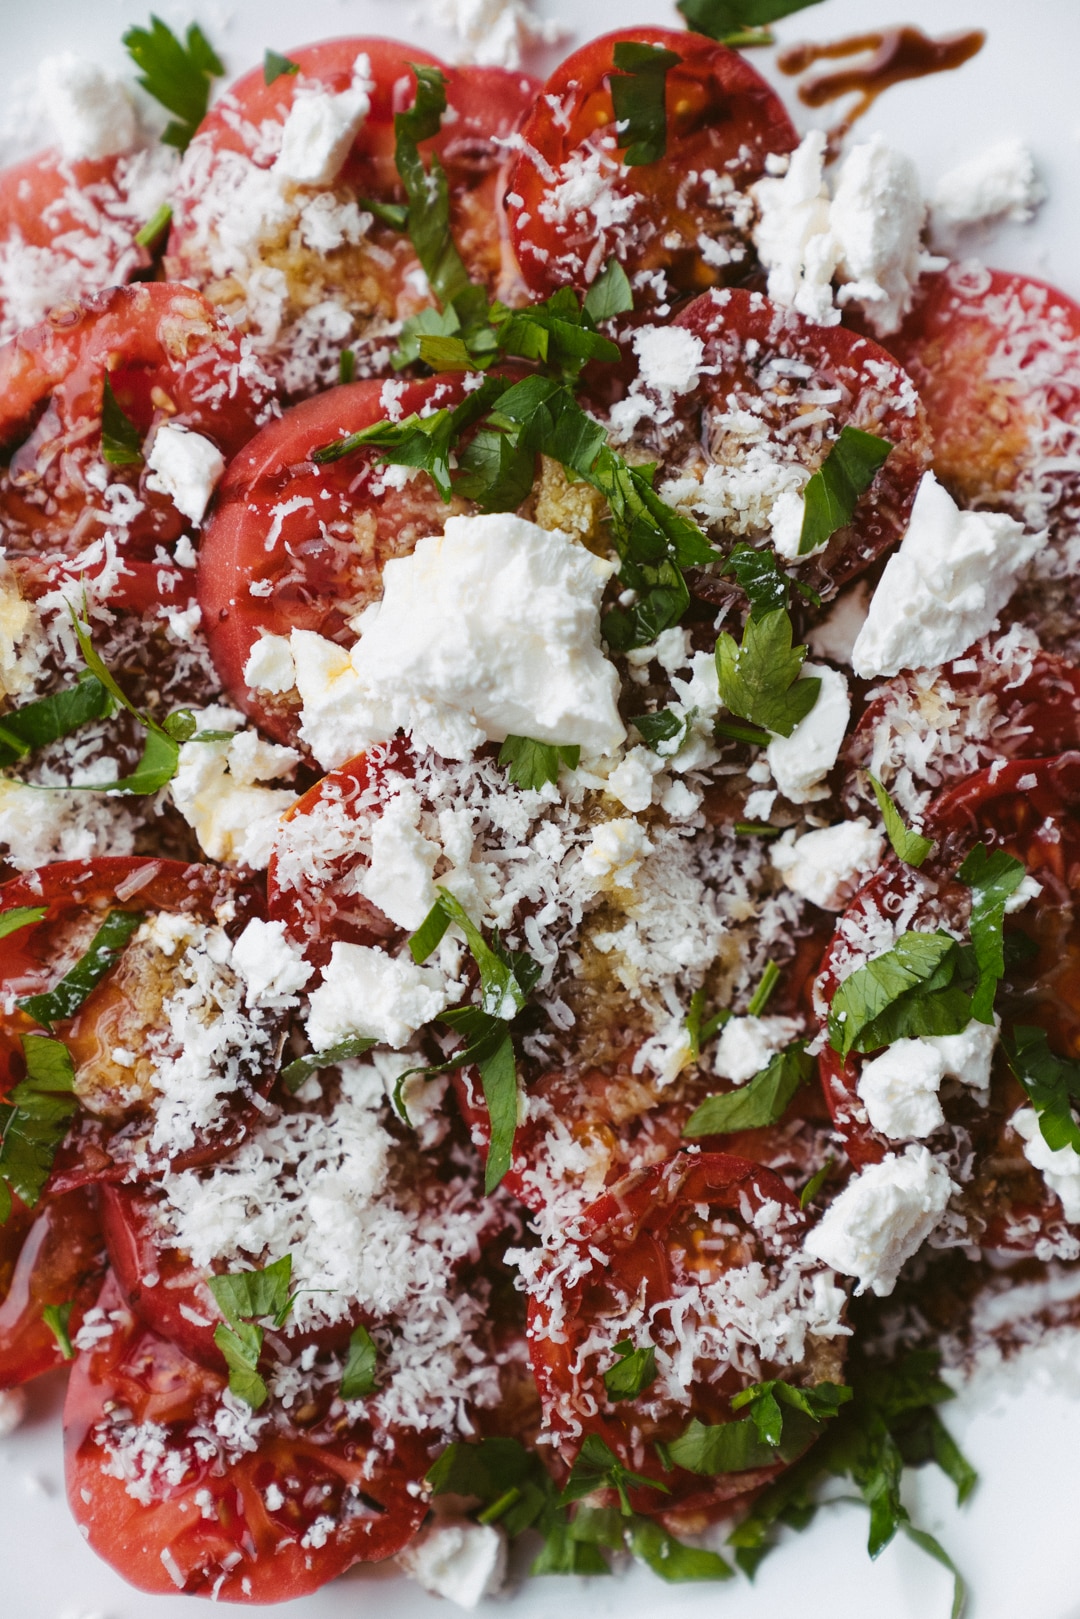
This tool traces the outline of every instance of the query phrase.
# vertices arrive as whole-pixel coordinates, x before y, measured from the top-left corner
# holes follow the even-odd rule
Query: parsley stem
[[[755,726],[724,720],[717,720],[714,724],[714,733],[717,737],[746,742],[752,745],[766,746],[773,740],[768,732]]]
[[[779,837],[784,829],[764,823],[758,823],[741,821],[735,823],[734,830],[737,836],[757,836],[765,838]]]
[[[780,978],[780,970],[773,961],[767,961],[760,981],[749,1003],[747,1011],[749,1016],[758,1016],[764,1011],[771,996]]]
[[[498,1521],[510,1507],[514,1505],[521,1497],[522,1492],[519,1486],[514,1485],[507,1490],[476,1517],[479,1524],[489,1525]]]

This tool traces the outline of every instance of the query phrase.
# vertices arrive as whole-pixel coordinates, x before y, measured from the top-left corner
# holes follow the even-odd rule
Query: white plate
[[[984,51],[961,71],[890,89],[865,123],[917,158],[927,187],[951,165],[1010,135],[1030,142],[1051,196],[1033,227],[1010,226],[971,246],[993,264],[1045,277],[1080,298],[1080,109],[1075,98],[1076,65],[1080,58],[1080,7],[1075,0],[898,0],[897,15],[937,33],[982,26],[990,32]],[[1080,1619],[1080,1581],[1075,1564],[1077,1457],[1080,1453],[1080,1335],[1067,1334],[969,1385],[946,1414],[983,1480],[967,1508],[956,1511],[947,1484],[931,1471],[913,1476],[911,1506],[919,1522],[942,1537],[972,1587],[969,1619]],[[762,1567],[754,1585],[670,1587],[641,1572],[613,1580],[538,1580],[485,1610],[515,1619],[546,1619],[568,1612],[621,1618],[779,1619],[824,1612],[834,1619],[947,1619],[951,1583],[940,1569],[907,1543],[895,1543],[874,1566],[865,1558],[865,1513],[843,1505],[826,1509],[808,1532],[785,1543]],[[58,1380],[34,1388],[31,1421],[0,1446],[0,1612],[12,1619],[188,1619],[207,1610],[196,1598],[150,1598],[130,1589],[83,1545],[63,1498]],[[206,0],[165,0],[155,8],[173,27],[199,19],[236,73],[258,62],[267,45],[282,50],[322,37],[367,32],[400,37],[451,56],[454,43],[399,0]],[[9,86],[48,53],[66,48],[119,66],[123,27],[146,16],[135,0],[0,0],[5,81]],[[420,1619],[453,1611],[389,1571],[366,1570],[277,1610],[290,1619]],[[546,12],[568,22],[567,49],[592,35],[635,20],[678,25],[678,15],[661,0],[645,0],[630,14],[620,0],[540,0]],[[890,20],[881,0],[827,0],[779,25],[783,40],[836,37]],[[771,75],[772,52],[757,52],[753,60]],[[557,49],[537,58],[541,69],[559,58]]]

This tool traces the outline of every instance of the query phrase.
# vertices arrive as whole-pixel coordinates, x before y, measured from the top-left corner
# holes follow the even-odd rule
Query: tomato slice
[[[754,261],[748,239],[754,211],[745,189],[763,173],[767,154],[793,151],[799,139],[779,99],[743,56],[701,35],[668,29],[640,27],[603,36],[570,55],[550,77],[521,132],[520,156],[510,176],[507,199],[513,245],[525,280],[536,293],[547,294],[566,284],[585,290],[613,255],[629,274],[638,304],[663,304],[672,297],[743,278]],[[610,87],[617,43],[636,42],[675,51],[681,60],[666,75],[667,150],[659,161],[629,168],[617,157],[615,116]]]
[[[873,342],[842,327],[822,328],[744,289],[731,288],[703,295],[684,308],[672,324],[696,335],[702,346],[699,381],[656,425],[651,408],[633,431],[634,443],[663,461],[663,477],[676,482],[667,492],[728,544],[737,537],[757,544],[770,537],[772,511],[780,489],[771,464],[787,470],[786,487],[797,494],[822,463],[845,425],[884,437],[894,447],[867,491],[860,497],[851,523],[837,530],[821,553],[797,564],[798,577],[826,596],[864,570],[903,535],[922,473],[929,464],[931,446],[924,413],[909,378],[891,356]],[[729,601],[731,585],[707,571],[697,571],[692,586],[706,601]],[[722,490],[729,470],[759,490],[732,503]]]
[[[55,1157],[47,1189],[56,1195],[99,1180],[142,1179],[166,1166],[176,1169],[214,1160],[243,1140],[254,1107],[253,1096],[270,1088],[276,1069],[276,1030],[252,1021],[245,1046],[236,1051],[223,1049],[213,1060],[234,1078],[233,1090],[221,1095],[205,1122],[184,1127],[185,1105],[177,1096],[179,1138],[154,1145],[154,1130],[161,1098],[161,1076],[171,1061],[169,1042],[149,1054],[146,1038],[168,1027],[164,1003],[172,995],[199,997],[179,974],[186,941],[173,946],[175,961],[159,944],[130,941],[119,960],[71,1017],[56,1019],[53,1032],[69,1049],[75,1065],[74,1089],[81,1106]],[[44,1032],[31,1014],[18,1008],[16,999],[48,991],[82,955],[108,912],[118,910],[188,918],[211,926],[218,920],[234,935],[261,909],[258,892],[218,869],[165,860],[105,858],[91,861],[61,862],[15,879],[0,887],[0,914],[22,906],[46,906],[46,917],[0,940],[0,972],[10,998],[0,1018],[0,1059],[4,1093],[20,1080],[26,1070],[20,1036]],[[135,1060],[118,1064],[116,1050]]]
[[[313,1591],[357,1562],[384,1559],[399,1550],[417,1530],[427,1508],[419,1484],[428,1462],[422,1445],[408,1435],[373,1434],[322,1399],[300,1427],[276,1403],[253,1418],[241,1403],[224,1394],[226,1380],[191,1361],[174,1345],[144,1327],[125,1305],[116,1280],[108,1278],[98,1303],[99,1344],[77,1356],[65,1407],[66,1474],[70,1506],[91,1547],[137,1588],[152,1593],[185,1592],[227,1601],[259,1603],[286,1600]]]
[[[7,457],[0,478],[0,510],[8,554],[26,592],[36,596],[52,585],[54,570],[65,565],[100,570],[105,533],[111,535],[121,559],[150,562],[193,528],[169,496],[153,489],[145,467],[109,465],[102,456],[102,418],[105,380],[143,442],[152,429],[167,421],[209,439],[226,458],[235,454],[273,407],[270,382],[231,328],[195,290],[160,284],[142,284],[109,290],[60,307],[0,349],[0,443]]]
[[[1031,960],[1009,969],[998,999],[1003,1038],[1011,1039],[1014,1022],[1046,1028],[1052,1048],[1072,1056],[1080,1049],[1080,931],[1076,903],[1080,880],[1080,755],[1068,752],[1056,759],[999,763],[952,788],[935,801],[925,817],[924,830],[938,845],[918,872],[891,856],[860,892],[840,920],[816,982],[820,1006],[826,1013],[854,950],[864,953],[866,938],[881,937],[881,918],[903,916],[901,931],[965,922],[971,892],[952,875],[977,842],[1019,858],[1043,889],[1014,918],[1006,917],[1006,933],[1024,933],[1035,952]],[[981,1108],[969,1090],[941,1094],[947,1124],[929,1140],[945,1152],[955,1147],[972,1164],[952,1205],[965,1222],[966,1241],[1029,1252],[1041,1238],[1062,1233],[1061,1204],[1023,1154],[1022,1143],[1008,1123],[1027,1098],[1010,1071],[1000,1046],[994,1059],[988,1108]],[[845,1062],[827,1045],[819,1059],[824,1094],[847,1154],[857,1168],[879,1161],[897,1145],[872,1128],[856,1090],[864,1059],[853,1053]]]
[[[681,1435],[692,1418],[710,1425],[732,1419],[731,1397],[755,1381],[775,1375],[801,1384],[837,1379],[843,1361],[839,1290],[824,1304],[826,1274],[798,1250],[808,1222],[780,1178],[750,1161],[720,1153],[679,1152],[664,1162],[624,1178],[583,1211],[530,1283],[529,1340],[546,1421],[566,1461],[578,1452],[584,1432],[598,1434],[628,1468],[667,1487],[667,1491],[639,1485],[628,1492],[634,1509],[654,1515],[716,1516],[781,1472],[783,1461],[707,1478],[678,1467],[666,1472],[655,1447]],[[658,1377],[635,1397],[612,1400],[603,1373],[615,1363],[614,1345],[626,1338],[655,1350]],[[744,1309],[748,1288],[767,1314],[769,1293],[782,1291],[791,1312],[808,1311],[809,1330],[790,1340],[765,1332],[756,1344]],[[820,1306],[811,1305],[816,1277]]]
[[[320,465],[310,459],[316,448],[382,420],[455,405],[464,397],[460,379],[401,383],[356,382],[303,402],[263,429],[229,467],[201,545],[197,577],[199,601],[214,664],[231,699],[273,737],[294,744],[297,740],[297,694],[274,697],[247,687],[244,672],[250,650],[262,633],[287,636],[294,628],[311,630],[336,641],[352,641],[348,619],[381,594],[381,567],[391,557],[410,553],[419,538],[442,531],[446,517],[463,506],[443,503],[430,479],[423,475],[405,481],[385,476],[375,449],[362,448],[336,462]]]
[[[10,1218],[0,1229],[0,1389],[20,1384],[65,1363],[57,1338],[42,1316],[44,1307],[71,1305],[67,1326],[71,1338],[76,1335],[87,1310],[95,1303],[107,1265],[96,1193],[88,1188],[45,1200],[36,1211],[30,1211],[16,1198]]]
[[[440,134],[423,149],[438,155],[448,178],[451,231],[471,278],[505,297],[516,283],[502,204],[507,142],[521,123],[540,85],[526,75],[497,68],[446,68],[428,53],[385,40],[349,37],[301,47],[288,54],[301,70],[267,84],[261,67],[239,79],[209,113],[190,146],[181,169],[166,263],[168,275],[194,283],[248,331],[290,398],[304,397],[337,380],[340,352],[351,347],[359,376],[384,373],[398,321],[434,303],[408,235],[373,217],[366,204],[401,204],[405,196],[394,162],[394,115],[412,105],[416,86],[410,63],[440,68],[446,80],[447,110]],[[327,184],[277,186],[269,174],[280,147],[280,132],[298,95],[348,92],[358,55],[369,60],[370,106],[340,171]]]

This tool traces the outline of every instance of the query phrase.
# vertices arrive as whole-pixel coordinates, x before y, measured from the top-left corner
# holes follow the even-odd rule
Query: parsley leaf
[[[295,1094],[312,1074],[337,1063],[363,1055],[377,1043],[373,1037],[359,1036],[350,1036],[319,1052],[307,1054],[285,1065],[280,1071],[280,1077],[289,1094]]]
[[[0,767],[12,765],[32,751],[69,734],[94,719],[107,718],[114,712],[113,698],[104,685],[92,675],[85,675],[72,686],[14,709],[0,716]]]
[[[570,1476],[559,1497],[559,1505],[564,1506],[603,1489],[612,1489],[618,1494],[622,1515],[630,1516],[632,1511],[627,1490],[628,1486],[636,1486],[670,1494],[669,1487],[658,1481],[626,1469],[615,1454],[598,1435],[591,1433],[586,1435],[571,1469]]]
[[[734,1576],[734,1569],[718,1554],[703,1548],[688,1546],[679,1541],[653,1519],[638,1517],[627,1533],[630,1550],[655,1573],[671,1584],[704,1580],[725,1580]]]
[[[830,1176],[835,1165],[835,1158],[829,1157],[825,1162],[808,1180],[801,1190],[799,1198],[799,1207],[804,1210],[810,1205],[821,1190]]]
[[[433,155],[427,168],[419,150],[419,144],[438,135],[446,105],[446,79],[437,67],[409,64],[416,81],[416,93],[412,107],[395,115],[395,164],[408,200],[407,230],[435,297],[445,306],[472,285],[451,234],[449,188],[445,172],[437,156]]]
[[[971,1002],[953,982],[961,958],[956,941],[943,932],[930,933],[910,932],[901,936],[894,947],[856,970],[840,984],[829,1009],[828,1028],[831,1046],[845,1059],[852,1050],[863,1052],[876,1050],[902,1037],[959,1033],[971,1019]]]
[[[225,73],[224,66],[198,26],[193,24],[187,29],[186,44],[182,43],[158,17],[152,15],[150,29],[131,27],[123,36],[123,43],[132,59],[143,72],[137,81],[151,96],[178,117],[167,125],[162,137],[164,143],[185,150],[207,112],[211,81]]]
[[[269,48],[265,50],[264,61],[264,85],[269,86],[282,76],[294,76],[300,72],[299,64],[287,57]]]
[[[444,408],[424,417],[413,414],[399,423],[383,421],[317,448],[312,454],[312,460],[319,465],[336,462],[358,449],[369,446],[385,451],[378,459],[386,463],[417,467],[430,475],[443,499],[448,502],[453,495],[449,459],[462,434],[482,417],[507,386],[505,378],[489,378],[452,410]]]
[[[78,1106],[74,1091],[74,1063],[66,1047],[60,1042],[41,1035],[20,1036],[26,1064],[26,1076],[8,1094],[0,1106],[0,1225],[10,1217],[13,1193],[29,1208],[35,1207],[51,1171],[56,1150],[62,1142]]]
[[[340,1387],[341,1398],[348,1400],[365,1398],[377,1390],[378,1385],[375,1375],[377,1359],[377,1345],[362,1325],[354,1329],[350,1337],[347,1356]]]
[[[621,39],[614,46],[614,72],[609,77],[609,85],[624,162],[627,166],[640,166],[658,161],[665,153],[667,131],[665,97],[667,72],[683,60],[677,53],[648,43]]]
[[[134,423],[124,412],[115,398],[110,379],[106,372],[103,385],[101,424],[101,452],[105,461],[116,466],[143,466],[142,437]]]
[[[662,757],[669,758],[677,755],[687,740],[696,714],[696,708],[680,716],[668,708],[660,711],[630,717],[630,722],[639,731],[646,748]]]
[[[1046,1031],[1039,1026],[1015,1025],[1013,1032],[1013,1046],[1006,1045],[1006,1054],[1012,1071],[1024,1089],[1037,1114],[1041,1133],[1048,1146],[1055,1151],[1068,1146],[1080,1155],[1080,1130],[1073,1116],[1073,1107],[1080,1104],[1080,1061],[1058,1057],[1050,1051]]]
[[[631,1339],[625,1339],[615,1344],[614,1352],[618,1359],[602,1376],[608,1396],[611,1400],[636,1398],[654,1381],[657,1374],[654,1347],[635,1348]]]
[[[1024,864],[1000,849],[990,853],[984,844],[976,844],[957,872],[957,878],[972,888],[970,934],[978,969],[978,979],[972,1002],[971,1015],[975,1020],[988,1024],[993,1021],[993,1007],[997,986],[1005,971],[1003,926],[1006,903],[1027,876]]]
[[[754,1017],[760,1016],[765,1010],[780,979],[780,970],[773,960],[767,960],[760,979],[747,1006],[747,1016]]]
[[[346,385],[353,382],[355,374],[355,352],[350,348],[344,348],[339,357],[339,384]]]
[[[894,851],[903,862],[915,868],[920,868],[934,847],[934,841],[908,828],[888,791],[874,775],[867,773],[882,816],[890,843]]]
[[[72,1343],[69,1330],[70,1319],[74,1305],[73,1299],[59,1304],[48,1304],[42,1307],[42,1319],[55,1338],[64,1360],[73,1361],[75,1352]]]
[[[765,1068],[747,1083],[728,1092],[707,1097],[693,1112],[683,1128],[682,1136],[690,1138],[757,1128],[772,1124],[783,1116],[796,1092],[809,1080],[814,1069],[813,1060],[806,1054],[804,1042],[797,1042],[774,1056]]]
[[[35,924],[47,916],[48,906],[12,907],[14,908],[0,914],[0,940],[23,928]]]
[[[892,444],[876,436],[845,424],[822,465],[809,481],[804,492],[805,509],[799,544],[799,556],[806,555],[823,545],[836,531],[850,523],[859,499],[869,486],[891,451]]]
[[[549,783],[558,783],[560,761],[572,770],[577,768],[580,756],[580,746],[552,744],[512,735],[507,737],[500,750],[498,763],[507,766],[510,781],[524,790],[536,790]]]
[[[620,314],[631,312],[634,306],[631,285],[624,269],[617,259],[612,257],[591,285],[585,297],[583,307],[585,315],[597,326]]]
[[[110,782],[84,785],[66,790],[93,791],[117,791],[147,796],[157,791],[174,777],[179,761],[179,741],[188,730],[189,711],[181,710],[167,717],[163,726],[138,709],[124,693],[93,646],[88,624],[81,620],[69,603],[74,629],[86,667],[118,704],[127,710],[147,733],[143,754],[131,776]]]
[[[101,980],[112,970],[133,934],[143,921],[143,913],[117,909],[110,912],[96,932],[86,952],[64,975],[50,991],[25,997],[17,1002],[18,1007],[51,1033],[53,1024],[73,1016]]]
[[[820,2],[820,0],[677,0],[677,9],[682,13],[689,27],[707,36],[732,45],[767,45],[773,43],[773,36],[764,25]]]
[[[667,1446],[673,1464],[698,1474],[709,1475],[744,1471],[772,1465],[778,1460],[792,1461],[801,1454],[817,1433],[817,1424],[804,1418],[800,1412],[784,1419],[781,1442],[776,1445],[763,1440],[753,1417],[714,1424],[703,1424],[695,1417],[685,1431]]]
[[[730,634],[722,631],[717,640],[715,656],[721,699],[731,713],[759,728],[781,736],[789,736],[815,705],[821,685],[820,678],[798,678],[808,649],[804,646],[792,647],[793,633],[790,617],[784,609],[773,609],[756,619],[752,615],[745,624],[741,645],[737,645]]]
[[[253,1323],[258,1318],[269,1318],[276,1329],[282,1327],[291,1311],[295,1296],[290,1294],[292,1258],[287,1254],[266,1268],[208,1277],[208,1285],[227,1322],[215,1327],[214,1340],[224,1357],[229,1370],[229,1388],[236,1396],[258,1410],[268,1399],[267,1385],[257,1370],[264,1339],[264,1328]]]
[[[731,1399],[732,1410],[749,1407],[749,1414],[762,1441],[774,1447],[780,1447],[783,1431],[783,1405],[802,1412],[817,1422],[833,1418],[842,1406],[852,1401],[853,1391],[849,1386],[825,1382],[806,1388],[791,1385],[781,1380],[774,1379],[745,1388]]]

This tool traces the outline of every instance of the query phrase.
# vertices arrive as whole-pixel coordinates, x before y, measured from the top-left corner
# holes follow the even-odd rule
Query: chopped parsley
[[[789,606],[792,587],[815,606],[821,606],[820,595],[797,578],[781,571],[774,552],[769,549],[759,549],[740,541],[732,549],[722,567],[718,570],[720,574],[732,573],[750,602],[752,618],[759,619],[769,612]]]
[[[1073,1059],[1060,1058],[1050,1051],[1046,1032],[1042,1027],[1015,1025],[1012,1044],[1005,1043],[1006,1055],[1013,1073],[1024,1089],[1038,1117],[1040,1131],[1048,1146],[1055,1151],[1069,1146],[1080,1155],[1080,1131],[1072,1111],[1080,1102],[1080,1062]]]
[[[642,1348],[635,1348],[631,1339],[625,1339],[615,1344],[614,1352],[618,1359],[603,1373],[603,1381],[609,1398],[613,1401],[636,1398],[655,1380],[657,1373],[654,1348],[650,1345]]]
[[[300,65],[291,59],[269,48],[265,51],[263,68],[264,84],[269,86],[282,76],[294,76],[300,73]]]
[[[869,774],[869,780],[882,815],[889,843],[900,860],[915,868],[920,868],[934,847],[934,841],[908,828],[888,791],[873,774]]]
[[[0,914],[0,940],[13,933],[42,920],[47,914],[48,906],[22,906],[13,908]]]
[[[667,130],[666,107],[666,81],[668,72],[683,60],[676,52],[645,42],[621,39],[614,46],[614,72],[608,77],[623,163],[627,166],[640,166],[656,162],[665,155]]]
[[[852,1051],[871,1052],[904,1037],[960,1033],[970,1020],[972,1002],[955,980],[961,964],[960,948],[951,936],[941,931],[933,933],[910,932],[900,936],[893,948],[857,969],[839,985],[829,1010],[828,1029],[831,1046],[845,1059]]]
[[[409,64],[416,81],[416,93],[412,107],[395,115],[395,164],[407,198],[406,229],[435,297],[445,306],[473,285],[451,235],[449,185],[440,159],[434,153],[426,166],[418,145],[438,135],[446,105],[446,79],[438,67]]]
[[[568,769],[576,769],[580,758],[580,747],[576,745],[562,745],[545,743],[529,738],[510,735],[503,743],[498,756],[498,763],[507,767],[507,773],[512,783],[524,790],[537,790],[545,785],[558,783],[560,765],[565,764]]]
[[[18,1196],[27,1208],[35,1207],[50,1174],[57,1149],[65,1137],[78,1105],[74,1092],[74,1063],[63,1043],[39,1034],[20,1036],[27,1074],[0,1103],[0,1224],[7,1222],[12,1210],[12,1194]]]
[[[683,1129],[683,1136],[691,1138],[757,1128],[774,1123],[783,1116],[796,1092],[808,1081],[814,1070],[813,1060],[806,1054],[804,1042],[796,1042],[774,1056],[763,1070],[746,1083],[728,1092],[707,1097],[691,1115]]]
[[[181,742],[193,739],[196,721],[189,710],[179,710],[167,716],[162,725],[137,708],[122,690],[93,646],[89,625],[68,604],[74,629],[86,668],[106,690],[115,702],[128,711],[146,733],[143,753],[132,775],[115,781],[66,787],[74,791],[108,791],[147,795],[157,792],[175,776],[179,761],[179,749]]]
[[[356,1035],[348,1037],[319,1052],[307,1054],[290,1062],[280,1070],[280,1077],[287,1091],[294,1095],[313,1074],[329,1066],[363,1055],[377,1043],[373,1037]]]
[[[764,1012],[780,979],[780,970],[771,959],[766,961],[761,977],[747,1006],[747,1016],[758,1017]]]
[[[766,25],[819,2],[819,0],[677,0],[677,9],[681,12],[689,27],[700,33],[733,46],[764,46],[774,43],[774,36]]]
[[[171,203],[162,203],[134,236],[135,244],[145,248],[153,247],[171,224],[173,211]]]
[[[792,622],[786,610],[779,608],[765,612],[757,619],[751,614],[745,625],[740,646],[728,632],[721,632],[717,639],[715,656],[721,700],[729,711],[760,731],[787,737],[816,704],[821,682],[817,677],[799,679],[808,648],[793,645]]]
[[[688,739],[696,710],[680,715],[669,709],[630,717],[630,722],[638,731],[647,749],[667,759],[676,756]]]
[[[378,1387],[376,1376],[377,1346],[365,1327],[360,1325],[351,1334],[340,1388],[341,1398],[349,1400],[362,1399],[375,1392]]]
[[[342,349],[339,359],[339,384],[344,385],[352,383],[355,376],[355,353],[351,348]]]
[[[706,1019],[704,1015],[706,994],[704,989],[698,989],[692,996],[685,1021],[685,1025],[691,1048],[692,1055],[695,1062],[700,1059],[702,1049],[711,1041],[722,1027],[729,1021],[733,1014],[730,1009],[725,1008],[718,1011]]]
[[[639,1487],[670,1494],[669,1487],[658,1481],[627,1469],[606,1443],[595,1432],[586,1435],[571,1469],[570,1475],[559,1497],[559,1506],[565,1506],[599,1490],[614,1490],[618,1496],[622,1514],[627,1517],[633,1515],[628,1493],[628,1487]]]
[[[809,1179],[800,1191],[799,1202],[800,1208],[804,1210],[812,1203],[829,1178],[835,1166],[835,1158],[829,1157],[825,1162]]]
[[[101,452],[105,461],[114,466],[143,466],[142,436],[132,420],[126,415],[116,399],[109,376],[106,372],[103,383],[101,426]]]
[[[114,699],[106,686],[90,673],[85,673],[74,685],[11,710],[0,716],[0,767],[13,765],[33,751],[68,735],[94,719],[109,718],[115,711]]]
[[[142,70],[138,82],[148,94],[176,116],[167,126],[162,136],[163,143],[185,150],[206,114],[212,80],[223,75],[226,69],[200,28],[195,24],[189,25],[184,43],[157,17],[152,15],[150,28],[132,27],[123,35],[123,43],[136,66]]]
[[[859,498],[867,490],[893,448],[889,441],[845,424],[823,463],[809,480],[804,493],[805,509],[799,544],[799,555],[806,555],[824,544],[834,532],[851,522]]]
[[[290,1293],[292,1258],[288,1254],[264,1268],[208,1277],[208,1286],[226,1320],[214,1330],[214,1340],[229,1366],[229,1390],[256,1410],[268,1399],[268,1388],[257,1370],[264,1339],[264,1328],[256,1323],[267,1318],[275,1328],[281,1328],[291,1312],[296,1296]]]
[[[134,933],[144,920],[142,912],[117,909],[110,911],[96,932],[86,952],[48,992],[28,996],[17,1002],[18,1007],[51,1033],[55,1023],[71,1018],[105,976],[113,969]]]
[[[70,1319],[74,1306],[74,1300],[69,1300],[59,1304],[47,1304],[42,1309],[42,1319],[53,1335],[65,1361],[73,1361],[75,1353],[69,1330]]]
[[[1027,876],[1024,864],[1000,849],[989,852],[984,844],[977,844],[957,871],[956,876],[972,889],[969,929],[978,972],[978,979],[972,999],[971,1016],[978,1021],[986,1024],[993,1022],[993,1007],[997,986],[1005,970],[1004,945],[1004,915],[1007,902]]]

